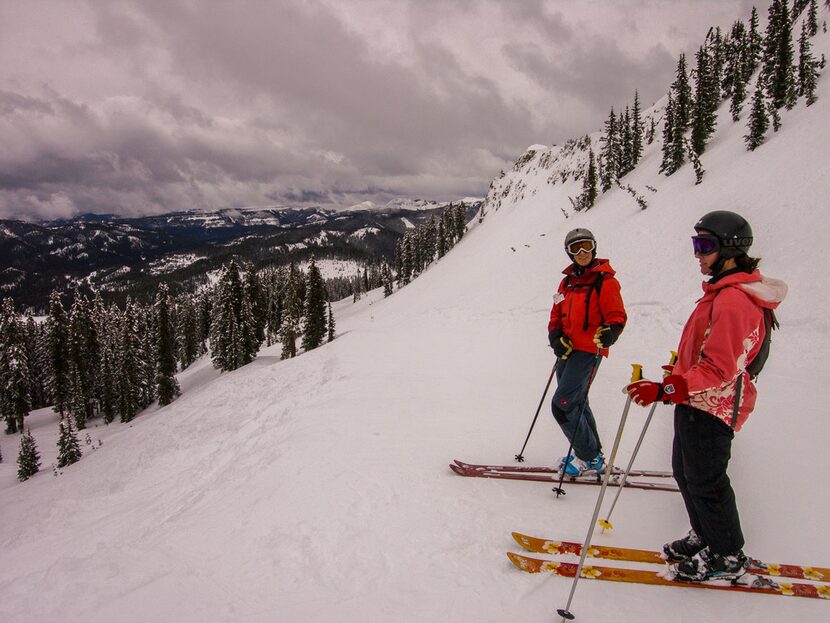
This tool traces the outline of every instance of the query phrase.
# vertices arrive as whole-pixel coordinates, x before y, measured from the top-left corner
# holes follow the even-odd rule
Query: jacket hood
[[[596,258],[592,264],[585,268],[585,273],[604,273],[611,276],[616,275],[615,271],[611,266],[608,259]],[[566,275],[573,275],[576,270],[573,263],[568,266],[561,272]]]
[[[786,283],[781,280],[763,276],[760,271],[756,270],[752,273],[735,273],[725,277],[714,284],[706,282],[702,284],[705,293],[714,292],[722,288],[731,286],[740,288],[761,307],[772,309],[777,308],[787,295],[788,287]]]

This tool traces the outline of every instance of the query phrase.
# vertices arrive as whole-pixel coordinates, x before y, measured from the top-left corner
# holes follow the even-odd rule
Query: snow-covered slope
[[[754,153],[743,151],[744,126],[721,116],[718,132],[703,159],[707,179],[698,187],[688,166],[668,179],[657,174],[657,144],[625,183],[653,187],[646,211],[617,188],[586,213],[564,218],[579,182],[539,185],[537,192],[493,210],[439,263],[387,300],[375,295],[336,306],[338,340],[291,361],[280,361],[278,347],[264,350],[252,365],[220,376],[205,361],[183,375],[184,393],[174,404],[108,430],[106,443],[55,478],[47,468],[32,480],[0,490],[0,621],[17,621],[452,622],[552,621],[567,599],[571,581],[521,574],[506,560],[512,530],[582,541],[598,490],[571,486],[566,497],[555,500],[548,485],[458,478],[446,468],[452,458],[506,463],[519,451],[553,362],[545,332],[551,296],[567,260],[560,244],[568,228],[589,226],[599,238],[599,251],[617,268],[630,315],[629,326],[600,371],[591,395],[601,434],[609,447],[619,420],[629,362],[641,362],[656,377],[698,295],[700,279],[689,240],[695,220],[709,209],[737,209],[752,222],[764,272],[789,282],[790,294],[780,310],[781,327],[760,383],[758,408],[734,444],[731,471],[750,553],[780,561],[830,565],[830,549],[824,527],[830,503],[823,475],[830,471],[830,427],[825,410],[826,354],[830,348],[826,303],[829,280],[820,263],[828,233],[826,148],[830,141],[830,79],[821,79],[817,104],[783,113],[783,128]],[[571,606],[580,621],[826,621],[830,605],[818,601],[583,581]],[[607,544],[654,548],[688,529],[679,495],[627,490],[615,510],[615,532],[594,537]],[[659,409],[637,464],[668,469],[671,437],[670,409]],[[525,454],[529,463],[551,463],[567,446],[545,409]],[[619,457],[626,463],[645,417],[645,409],[633,408]],[[17,438],[2,438],[1,482],[10,483]],[[830,53],[827,34],[814,38],[815,54]]]

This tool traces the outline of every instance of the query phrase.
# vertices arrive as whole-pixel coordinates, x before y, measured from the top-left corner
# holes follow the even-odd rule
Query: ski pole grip
[[[642,368],[643,368],[642,364],[631,364],[632,368],[631,382],[635,382],[643,379]]]
[[[663,378],[670,376],[671,371],[676,363],[679,354],[675,351],[670,351],[670,359],[669,363],[665,366],[663,366]]]

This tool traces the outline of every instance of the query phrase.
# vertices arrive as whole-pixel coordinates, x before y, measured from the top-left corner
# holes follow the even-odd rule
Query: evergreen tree
[[[460,241],[464,236],[466,229],[466,209],[463,203],[459,203],[456,207],[454,212],[455,232],[455,237],[457,241]]]
[[[305,313],[303,330],[302,347],[306,352],[321,345],[326,335],[326,297],[325,286],[320,272],[316,265],[315,259],[312,255],[308,269],[306,287]],[[364,271],[364,278],[368,282],[368,274]]]
[[[59,469],[79,461],[82,455],[77,437],[73,430],[70,418],[61,418],[59,426],[60,431],[58,442],[58,454],[57,465]]]
[[[232,259],[223,269],[215,290],[210,335],[210,350],[214,367],[226,371],[232,371],[252,361],[256,355],[257,345],[254,320],[247,295],[241,279],[239,265]]]
[[[691,123],[694,103],[692,96],[692,89],[689,80],[685,54],[681,54],[679,58],[676,73],[676,78],[672,86],[675,101],[674,118],[675,135],[679,134],[682,136]]]
[[[280,329],[280,340],[282,343],[282,359],[295,357],[297,353],[296,341],[299,335],[299,323],[302,314],[298,312],[302,307],[302,303],[298,300],[300,291],[298,282],[299,278],[292,264],[289,272],[287,281],[284,287],[284,310],[281,328]]]
[[[631,155],[630,168],[633,169],[637,166],[643,154],[644,124],[642,118],[641,105],[638,92],[635,89],[634,103],[631,118]]]
[[[25,346],[24,327],[14,308],[13,301],[7,298],[3,302],[0,311],[0,411],[6,423],[6,434],[12,434],[23,430],[24,420],[31,408],[30,397],[32,381]]]
[[[165,406],[171,403],[180,393],[180,388],[175,375],[177,371],[175,333],[170,315],[170,304],[169,291],[166,284],[161,284],[157,293],[154,310],[157,333],[155,355],[156,353],[156,392],[160,406]]]
[[[808,16],[805,22],[808,36],[811,37],[815,36],[818,32],[819,23],[818,22],[818,5],[817,0],[810,0]]]
[[[631,118],[629,107],[626,105],[625,112],[621,115],[619,124],[620,132],[620,178],[633,169],[633,156]]]
[[[795,105],[797,89],[795,77],[794,56],[792,41],[792,25],[789,15],[787,0],[783,0],[779,5],[778,17],[779,23],[775,31],[777,39],[775,43],[775,57],[770,83],[770,95],[773,105],[777,108],[785,107],[789,109]]]
[[[669,93],[665,111],[662,138],[662,159],[659,171],[661,173],[667,172],[671,164],[671,157],[673,149],[672,143],[674,135],[674,117],[675,105],[673,97],[671,93]]]
[[[335,319],[332,310],[331,304],[332,303],[328,302],[327,315],[327,341],[330,342],[335,338]]]
[[[22,434],[19,452],[17,460],[18,470],[18,480],[22,482],[28,479],[39,471],[40,467],[40,456],[36,444],[30,430]]]
[[[805,97],[807,106],[811,105],[817,101],[816,93],[818,73],[817,68],[817,64],[812,55],[807,23],[803,21],[801,35],[799,41],[799,52],[798,95]]]
[[[69,317],[69,360],[68,364],[70,381],[69,409],[74,417],[79,430],[86,428],[86,419],[92,416],[92,402],[95,397],[97,364],[100,358],[97,330],[93,322],[92,311],[87,298],[76,289],[73,305]]]
[[[245,275],[245,285],[246,295],[249,301],[253,319],[257,348],[265,341],[265,332],[267,309],[267,297],[265,289],[259,274],[250,266]]]
[[[701,45],[697,54],[697,69],[695,77],[695,98],[694,111],[691,135],[691,147],[696,154],[702,154],[710,137],[714,130],[716,116],[712,104],[712,100],[717,97],[712,93],[711,66],[711,59],[706,49]]]
[[[771,99],[773,96],[773,77],[775,72],[778,55],[779,39],[779,35],[781,27],[782,13],[781,0],[772,0],[768,10],[768,17],[766,31],[763,41],[763,50],[761,56],[762,67],[761,71],[765,84],[766,93]]]
[[[750,19],[749,33],[747,41],[748,49],[748,53],[746,56],[747,65],[744,74],[745,80],[748,81],[751,75],[755,70],[762,51],[763,41],[759,31],[759,19],[757,9],[753,6]]]
[[[744,137],[745,143],[749,151],[753,151],[764,142],[767,129],[769,125],[769,120],[767,115],[763,88],[761,79],[759,76],[752,102],[751,112],[749,117],[748,132]]]
[[[583,191],[580,200],[580,206],[585,209],[589,209],[594,206],[598,195],[596,166],[594,153],[592,149],[589,149],[589,158],[587,170],[583,179]]]
[[[393,292],[393,276],[390,268],[388,264],[383,264],[383,275],[384,297],[390,296]],[[439,227],[440,229],[440,222]]]
[[[600,180],[600,184],[602,192],[607,192],[614,184],[619,177],[621,156],[617,118],[612,107],[605,125],[605,135],[600,139],[603,144],[601,155],[603,162],[603,174]]]
[[[141,408],[141,385],[139,359],[139,346],[140,342],[137,330],[136,308],[128,296],[123,315],[119,318],[118,327],[118,341],[116,359],[117,399],[118,411],[121,422],[127,423],[131,421]]]
[[[58,293],[54,290],[50,296],[50,312],[46,321],[49,369],[47,375],[47,386],[50,398],[54,405],[55,411],[63,415],[67,409],[69,394],[69,323]]]

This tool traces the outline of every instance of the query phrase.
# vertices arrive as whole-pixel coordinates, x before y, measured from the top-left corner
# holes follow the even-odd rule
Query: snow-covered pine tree
[[[602,176],[600,180],[600,187],[603,193],[608,191],[614,185],[620,174],[621,149],[620,145],[618,124],[616,115],[612,107],[604,127],[605,131],[604,135],[600,140],[603,144],[600,157],[603,162],[603,169]]]
[[[720,101],[720,80],[714,68],[714,60],[706,47],[701,46],[697,54],[697,70],[695,78],[696,86],[694,113],[691,136],[691,143],[693,148],[698,155],[704,152],[709,139],[716,129],[717,111]]]
[[[673,136],[681,135],[682,136],[691,123],[694,105],[691,85],[689,79],[685,54],[680,54],[676,71],[676,77],[671,87],[675,102],[674,113],[674,126],[676,129]]]
[[[140,347],[140,340],[137,330],[136,308],[129,296],[126,302],[124,311],[118,320],[118,340],[115,376],[118,384],[117,393],[117,402],[120,421],[126,423],[131,421],[141,408],[141,384],[139,359]]]
[[[0,309],[0,411],[6,423],[6,433],[11,434],[23,431],[24,417],[28,415],[31,408],[30,395],[32,381],[25,346],[24,327],[17,314],[12,300],[5,298]]]
[[[805,23],[807,27],[807,32],[809,37],[815,36],[818,32],[819,25],[818,16],[818,4],[817,0],[810,0],[808,14]]]
[[[24,340],[24,347],[28,368],[27,375],[30,380],[30,389],[29,402],[32,409],[37,409],[48,405],[45,382],[43,371],[46,367],[45,363],[44,330],[42,326],[35,322],[32,314],[28,312],[23,326]]]
[[[789,13],[787,0],[782,0],[779,4],[778,17],[779,23],[775,30],[776,38],[774,45],[774,61],[768,91],[773,104],[778,109],[785,107],[790,110],[795,104],[797,96],[797,88],[795,76],[794,53],[792,41],[792,24]]]
[[[637,166],[643,154],[644,146],[644,124],[642,118],[641,105],[638,92],[636,89],[631,117],[631,157],[630,168],[633,169]]]
[[[57,291],[53,291],[50,296],[50,308],[49,315],[46,321],[48,357],[47,386],[50,398],[54,406],[54,410],[62,415],[66,412],[69,395],[69,371],[68,364],[70,357],[69,334],[69,322]]]
[[[632,144],[633,138],[631,124],[631,116],[629,106],[626,106],[624,112],[620,117],[619,127],[620,145],[620,167],[619,176],[622,177],[633,169],[633,149]]]
[[[267,298],[265,288],[258,272],[254,270],[254,266],[249,266],[245,274],[244,285],[254,321],[255,335],[257,342],[257,351],[261,344],[265,341],[265,334],[267,303]]]
[[[662,148],[661,146],[662,158],[659,170],[660,174],[668,171],[671,161],[671,157],[673,149],[672,143],[674,135],[674,118],[675,104],[672,93],[669,93],[665,110],[662,137]]]
[[[252,361],[256,353],[253,347],[256,341],[254,322],[238,265],[235,260],[231,260],[224,268],[215,289],[210,337],[211,358],[215,367],[224,371],[232,371]]]
[[[817,64],[812,54],[807,23],[803,21],[799,44],[798,89],[798,95],[805,97],[807,107],[818,101],[816,93],[818,73]]]
[[[119,380],[116,376],[117,359],[116,355],[117,349],[116,334],[113,329],[109,329],[102,344],[98,377],[101,381],[101,390],[99,396],[100,411],[105,423],[110,424],[118,410],[118,388],[120,384]]]
[[[60,420],[59,426],[58,451],[57,464],[58,468],[62,468],[77,462],[83,456],[80,447],[77,436],[74,431],[69,417],[65,417]]]
[[[76,289],[72,306],[69,316],[69,333],[70,411],[74,417],[79,430],[86,428],[86,419],[92,416],[92,405],[96,383],[96,366],[100,357],[97,332],[93,322],[89,300]]]
[[[772,98],[773,78],[777,60],[779,40],[779,33],[781,26],[782,12],[781,0],[773,0],[768,8],[768,17],[761,54],[761,73],[764,78],[766,92],[768,97]]]
[[[759,19],[757,9],[753,6],[750,17],[748,39],[747,37],[748,54],[744,57],[747,64],[745,68],[744,77],[748,81],[755,70],[763,49],[763,39],[759,31]]]
[[[769,119],[767,115],[764,91],[760,75],[757,81],[752,103],[748,126],[748,132],[744,137],[745,143],[749,151],[753,151],[764,142],[766,133],[769,126]]]
[[[17,460],[18,470],[17,476],[19,481],[25,481],[37,473],[40,468],[40,457],[35,440],[32,436],[31,430],[27,430],[21,437],[20,447]]]
[[[710,57],[710,71],[709,76],[712,84],[708,87],[712,90],[714,100],[719,103],[722,98],[720,87],[723,78],[725,58],[725,49],[726,45],[722,33],[720,26],[715,28],[714,35],[706,47]]]
[[[454,212],[455,234],[456,242],[462,239],[466,230],[466,209],[463,203],[459,203],[456,207]]]
[[[180,393],[180,388],[175,375],[177,371],[175,333],[170,315],[170,301],[169,290],[167,284],[161,284],[158,290],[154,308],[156,329],[156,393],[160,406],[169,405]]]
[[[437,226],[436,243],[437,257],[440,259],[446,254],[447,250],[446,232],[443,220],[439,219]],[[398,274],[400,274],[401,267],[398,264]],[[396,261],[397,259],[397,253],[396,255]]]
[[[388,297],[393,293],[394,281],[391,269],[388,264],[384,263],[383,268],[383,275],[384,297]],[[440,221],[438,226],[440,230]],[[441,240],[438,237],[437,240]],[[330,310],[330,303],[329,308]]]
[[[580,207],[587,210],[593,207],[596,201],[598,194],[597,179],[597,175],[595,157],[593,150],[589,148],[589,157],[587,169],[583,178],[583,190],[579,200]]]
[[[328,302],[327,307],[327,341],[330,342],[335,338],[335,320],[330,302]]]
[[[311,256],[306,278],[306,288],[305,313],[301,346],[306,351],[316,348],[322,344],[326,334],[326,298],[325,285],[313,255]],[[368,274],[364,277],[368,282]]]

